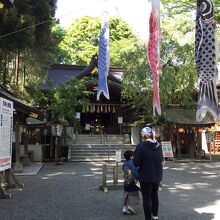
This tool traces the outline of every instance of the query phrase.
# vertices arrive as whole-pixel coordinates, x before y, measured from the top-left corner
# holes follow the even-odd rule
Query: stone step
[[[107,148],[116,149],[126,149],[135,148],[135,145],[128,144],[124,145],[121,144],[117,145],[119,144],[115,145],[117,144],[110,145],[100,144],[75,144],[77,145],[73,145],[72,144],[71,149],[75,150],[73,149],[101,149],[99,150],[104,149],[109,149]]]
[[[115,152],[119,150],[121,150],[123,152],[127,150],[134,150],[134,148],[132,147],[122,148],[118,147],[120,148],[114,148],[108,147],[110,148],[71,148],[71,152],[77,152],[75,153],[80,152],[84,153],[89,152],[101,152],[99,153],[106,152]]]
[[[74,157],[69,160],[70,161],[75,162],[73,161],[84,162],[90,161],[99,162],[111,162],[115,163],[116,162],[116,158],[111,156],[110,157],[106,156],[102,156],[104,157]],[[123,157],[121,161],[123,162],[124,161]]]
[[[111,149],[112,150],[121,150],[126,149],[124,150],[129,149],[131,149],[132,151],[133,147],[129,146],[131,147],[122,147],[124,148],[119,147],[115,146],[117,147],[108,146],[110,147],[72,147],[71,150],[75,151],[80,150],[81,150],[81,149],[85,151],[88,150],[98,150],[103,151],[107,150],[107,151]]]
[[[104,154],[110,152],[108,153],[115,154],[116,152],[116,150],[103,150],[105,149],[101,150],[85,150],[82,149],[78,150],[73,150],[71,151],[71,155],[74,154],[86,154],[93,153],[100,154]],[[123,152],[126,150],[121,150],[121,152]]]
[[[104,145],[105,144],[74,144],[76,145],[72,145],[70,149],[71,150],[70,154],[71,158],[70,161],[101,161],[99,162],[105,161],[109,161],[109,160],[114,162],[116,159],[116,152],[117,150],[121,150],[121,159],[123,159],[123,153],[127,150],[133,150],[135,149],[135,145],[127,144]]]
[[[111,151],[108,152],[83,152],[79,151],[81,152],[71,152],[71,156],[107,156],[108,154],[110,155],[114,155],[115,157],[116,153],[117,152],[113,151],[109,152]],[[123,155],[123,150],[122,153]]]
[[[111,162],[115,161],[115,158],[110,158],[109,160],[106,156],[106,158],[77,158],[79,159],[75,158],[72,158],[68,161],[73,162],[106,162],[111,161]]]
[[[101,154],[103,155],[97,154],[86,154],[82,155],[78,154],[76,155],[72,155],[71,159],[72,158],[103,158],[108,157],[108,154]],[[109,157],[110,157],[115,159],[115,157],[116,159],[115,154],[111,155],[109,153]]]
[[[98,140],[76,140],[75,144],[124,144],[124,141],[123,140],[119,141],[120,140],[114,141],[107,141],[109,142]]]
[[[98,152],[102,153],[103,152],[107,152],[109,151],[114,152],[118,150],[121,150],[123,152],[127,150],[134,150],[135,148],[136,147],[130,145],[125,147],[118,146],[100,147],[85,147],[87,146],[83,147],[73,147],[69,150],[71,150],[71,152]]]
[[[126,150],[134,150],[130,148],[123,149],[119,148],[121,149],[110,149],[112,148],[108,149],[82,149],[78,148],[80,149],[72,149],[71,151],[71,155],[80,154],[80,155],[87,154],[97,154],[101,155],[106,154],[110,153],[108,154],[114,154],[115,156],[116,152],[116,151],[120,150],[122,155]]]
[[[105,136],[101,135],[92,135],[78,134],[76,137],[75,143],[78,144],[101,144],[105,143],[118,144],[124,144],[124,136],[122,135],[109,135]]]
[[[123,139],[124,135],[123,134],[119,135],[121,134],[109,134],[105,135],[97,134],[99,135],[93,134],[76,134],[76,137],[79,138],[87,137],[90,138],[102,138],[100,137],[115,138],[122,137]]]

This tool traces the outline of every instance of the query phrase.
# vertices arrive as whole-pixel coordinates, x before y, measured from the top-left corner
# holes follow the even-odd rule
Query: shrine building
[[[94,81],[88,81],[87,86],[88,90],[95,91],[90,100],[90,104],[86,108],[82,108],[78,109],[76,116],[80,123],[81,128],[79,132],[82,133],[101,134],[103,131],[107,134],[130,134],[130,128],[129,123],[133,118],[133,114],[126,105],[121,102],[121,85],[122,81],[123,69],[110,67],[108,79],[108,86],[109,90],[110,100],[106,99],[102,93],[100,96],[100,100],[98,101],[96,100],[97,88],[97,83],[94,83]],[[74,65],[59,64],[55,64],[51,65],[48,71],[48,82],[51,83],[46,83],[40,88],[44,91],[48,91],[58,85],[67,81],[74,76],[79,79],[87,76],[98,77],[97,70],[98,61],[96,56],[93,57],[90,63],[87,67]]]

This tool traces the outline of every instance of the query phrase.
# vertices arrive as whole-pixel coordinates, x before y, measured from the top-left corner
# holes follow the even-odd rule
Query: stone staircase
[[[76,134],[75,144],[123,144],[125,143],[125,139],[124,135],[92,135],[78,134],[77,136]]]
[[[123,159],[123,153],[127,150],[134,150],[135,146],[136,145],[129,144],[125,144],[125,137],[122,135],[108,135],[104,137],[103,135],[77,135],[76,139],[75,140],[75,144],[71,145],[69,153],[70,155],[69,161],[79,162],[86,161],[99,161],[97,162],[111,161],[111,162],[116,160],[116,151],[120,150],[121,152],[121,157],[123,161],[124,157]]]

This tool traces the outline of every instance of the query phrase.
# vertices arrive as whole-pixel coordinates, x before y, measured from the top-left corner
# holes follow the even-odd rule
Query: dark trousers
[[[152,220],[152,215],[154,216],[158,216],[159,202],[158,195],[159,183],[142,183],[144,182],[140,183],[143,200],[143,207],[145,216],[145,220]]]

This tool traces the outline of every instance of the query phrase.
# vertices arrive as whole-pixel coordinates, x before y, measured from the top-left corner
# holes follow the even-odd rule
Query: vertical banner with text
[[[5,170],[11,168],[12,144],[13,128],[13,102],[10,101],[6,99],[0,97],[0,172]]]

